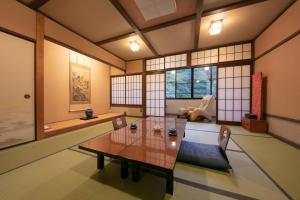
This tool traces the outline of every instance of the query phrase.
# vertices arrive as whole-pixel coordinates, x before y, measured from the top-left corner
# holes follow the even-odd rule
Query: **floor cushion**
[[[191,142],[187,141],[182,141],[179,152],[177,157],[177,161],[196,165],[205,167],[219,170],[223,170],[223,171],[231,169],[231,167],[229,163],[225,154],[219,145],[204,144]]]

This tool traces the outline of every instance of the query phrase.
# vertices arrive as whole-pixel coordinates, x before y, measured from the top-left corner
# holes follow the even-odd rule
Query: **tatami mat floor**
[[[125,180],[120,179],[119,164],[106,159],[104,173],[99,172],[96,168],[96,159],[95,155],[79,151],[74,145],[107,132],[113,128],[108,122],[91,128],[84,129],[48,139],[44,142],[39,144],[34,143],[28,144],[26,148],[22,146],[5,152],[0,151],[0,173],[0,200],[23,199],[75,199],[158,199],[278,199],[300,199],[299,190],[299,158],[299,150],[289,146],[265,134],[252,134],[239,127],[231,126],[233,134],[229,144],[227,154],[233,169],[233,173],[227,173],[177,162],[175,169],[174,195],[165,194],[165,180],[150,173],[142,173],[141,180],[137,183],[131,181],[131,177]],[[189,122],[186,128],[186,140],[216,145],[219,126],[214,124],[194,123]],[[128,118],[129,122],[137,119]],[[21,151],[24,158],[19,158]],[[4,161],[12,163],[5,165]],[[15,166],[11,165],[14,161]]]

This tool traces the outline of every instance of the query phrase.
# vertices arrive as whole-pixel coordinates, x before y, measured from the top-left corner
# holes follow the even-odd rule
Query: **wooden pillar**
[[[35,57],[35,112],[36,134],[36,139],[39,140],[44,138],[45,137],[44,128],[44,23],[44,16],[41,14],[37,12],[36,15],[36,36]]]
[[[146,61],[147,60],[143,59],[143,65],[142,80],[142,102],[143,116],[145,119],[146,115]]]

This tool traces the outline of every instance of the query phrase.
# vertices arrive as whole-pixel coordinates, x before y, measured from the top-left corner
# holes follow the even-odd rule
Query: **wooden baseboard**
[[[294,147],[298,149],[300,149],[300,144],[297,143],[290,140],[288,140],[288,139],[278,135],[271,132],[268,132],[268,134],[269,134],[283,142]]]

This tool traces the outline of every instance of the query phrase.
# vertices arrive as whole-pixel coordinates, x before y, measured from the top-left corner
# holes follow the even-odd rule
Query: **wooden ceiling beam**
[[[195,27],[194,44],[194,49],[198,49],[198,46],[200,34],[201,18],[203,11],[203,0],[197,0],[196,12],[195,23]]]
[[[228,11],[239,8],[255,4],[263,2],[268,0],[244,0],[242,1],[233,3],[223,6],[216,8],[210,9],[203,12],[202,17],[204,17],[220,13]]]
[[[100,42],[95,42],[96,45],[100,46],[104,44],[112,42],[123,39],[133,36],[137,35],[136,34],[135,32],[130,32],[132,33],[128,33],[120,35],[113,37],[103,40],[99,41]]]
[[[34,0],[28,4],[29,7],[36,10],[38,9],[48,2],[50,0]]]
[[[110,1],[112,4],[119,12],[124,18],[127,22],[132,28],[137,35],[142,39],[145,44],[152,52],[155,56],[157,56],[159,55],[152,45],[151,44],[144,35],[139,29],[137,26],[131,18],[127,13],[120,3],[119,4],[118,0],[110,0]]]
[[[209,16],[212,15],[231,10],[243,7],[254,4],[263,2],[268,0],[244,0],[244,1],[233,3],[220,7],[208,10],[202,12],[202,16],[201,17]],[[195,20],[196,16],[196,14],[192,14],[187,16],[170,21],[164,23],[141,29],[139,31],[144,34],[148,32],[149,32],[164,28],[181,23],[193,20]],[[123,35],[122,35],[110,38],[99,42],[102,46],[102,44],[112,42],[120,39],[124,39],[125,38],[125,34]],[[128,37],[130,37],[129,34]]]

